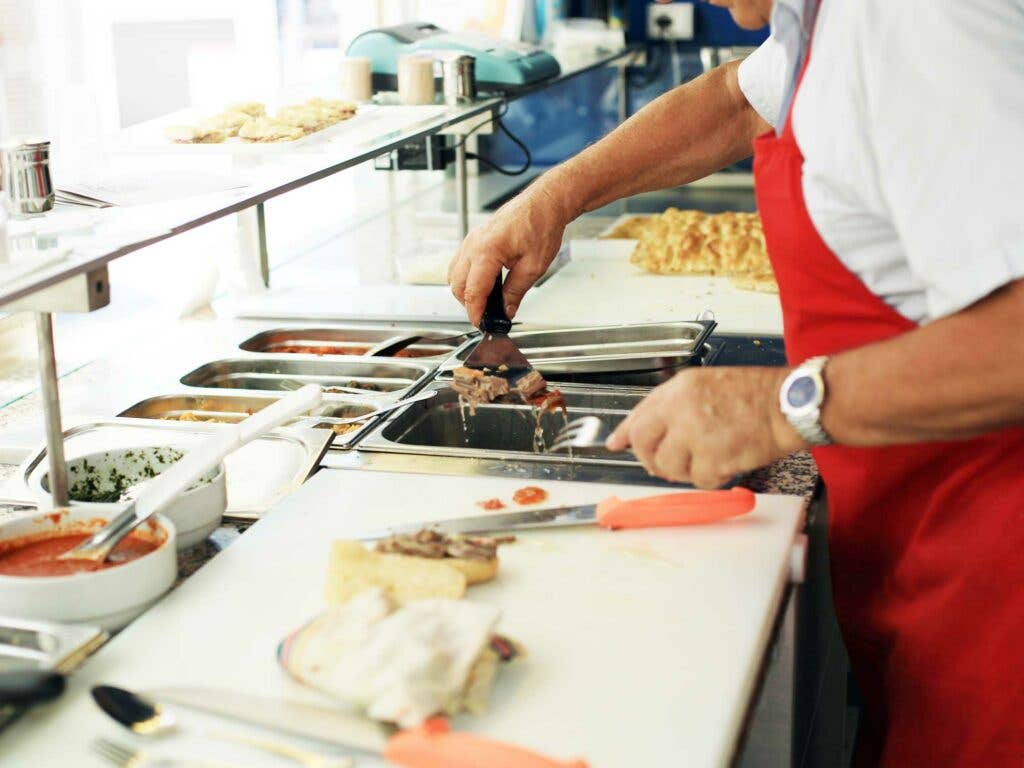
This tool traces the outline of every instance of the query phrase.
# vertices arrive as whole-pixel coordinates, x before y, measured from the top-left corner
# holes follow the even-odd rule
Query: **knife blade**
[[[608,529],[667,527],[712,523],[743,515],[753,510],[756,504],[756,495],[748,489],[735,487],[728,490],[714,491],[689,491],[624,500],[613,496],[595,504],[568,506],[503,513],[484,514],[438,521],[428,521],[394,526],[359,536],[360,540],[371,541],[394,535],[412,535],[426,528],[449,534],[465,534],[595,524]]]
[[[144,695],[158,704],[171,703],[251,724],[268,727],[277,731],[362,751],[382,754],[390,763],[408,768],[480,768],[589,768],[583,760],[559,761],[517,746],[466,733],[450,731],[446,719],[436,717],[415,728],[399,730],[368,718],[327,707],[203,687],[177,686],[147,690]]]
[[[159,704],[169,703],[200,710],[232,719],[334,744],[370,752],[382,752],[393,730],[372,720],[329,707],[234,692],[227,690],[199,687],[176,686],[152,689],[143,692],[145,697]]]

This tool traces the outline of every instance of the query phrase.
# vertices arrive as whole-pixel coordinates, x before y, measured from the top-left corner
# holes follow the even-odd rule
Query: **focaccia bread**
[[[164,131],[165,135],[170,141],[180,144],[200,144],[223,143],[228,136],[224,131],[209,127],[181,125],[171,125],[166,127]]]
[[[638,243],[630,258],[631,263],[653,274],[722,276],[732,278],[737,287],[753,290],[771,291],[774,282],[760,218],[757,213],[728,212],[716,214],[670,208],[659,216],[649,217],[641,226],[633,225],[638,234]]]
[[[262,117],[266,116],[266,109],[264,104],[260,102],[242,102],[233,104],[228,107],[227,111],[240,112],[252,117]]]
[[[303,137],[305,133],[302,129],[291,125],[287,125],[266,117],[250,118],[241,128],[238,133],[239,137],[247,141],[264,143],[265,142],[293,141]]]

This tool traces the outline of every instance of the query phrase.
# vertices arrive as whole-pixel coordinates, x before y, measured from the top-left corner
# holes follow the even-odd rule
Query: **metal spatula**
[[[466,367],[480,370],[487,369],[490,374],[507,378],[511,384],[534,369],[508,335],[512,324],[505,311],[502,289],[503,281],[500,272],[488,297],[479,328],[484,335],[464,364]]]

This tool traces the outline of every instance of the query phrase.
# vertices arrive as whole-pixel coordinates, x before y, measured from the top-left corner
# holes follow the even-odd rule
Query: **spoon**
[[[102,685],[91,688],[92,697],[101,710],[117,722],[140,736],[157,736],[173,732],[177,727],[177,720],[173,713],[166,710],[158,704],[128,690],[108,685]],[[350,757],[329,758],[288,745],[264,739],[258,739],[231,733],[218,731],[204,735],[218,740],[250,746],[269,753],[281,755],[309,768],[348,768],[354,763]]]
[[[310,384],[292,393],[237,424],[228,426],[209,439],[203,442],[148,483],[148,487],[120,513],[96,533],[58,558],[63,560],[74,559],[102,563],[123,538],[167,504],[231,452],[288,420],[319,405],[322,399],[322,390],[318,385]]]

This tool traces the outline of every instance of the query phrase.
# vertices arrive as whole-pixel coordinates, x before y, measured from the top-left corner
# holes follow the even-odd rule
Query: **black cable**
[[[657,78],[662,74],[666,58],[663,54],[669,41],[665,37],[665,31],[669,25],[662,21],[663,17],[655,22],[658,29],[658,34],[654,40],[653,44],[649,43],[647,47],[648,59],[642,71],[642,75],[638,80],[630,74],[630,84],[637,88],[644,88],[654,83]]]
[[[529,149],[525,143],[511,132],[501,118],[508,112],[508,102],[504,102],[505,110],[495,117],[494,121],[498,129],[504,133],[522,152],[524,156],[524,161],[522,167],[512,170],[503,167],[488,158],[475,153],[467,152],[465,157],[478,161],[498,173],[509,176],[518,176],[524,174],[532,165],[533,158]],[[454,149],[464,143],[467,137],[484,125],[481,124],[468,131],[461,140],[448,149],[446,153],[454,153]]]
[[[500,174],[508,176],[518,176],[524,174],[530,167],[532,163],[528,161],[520,168],[513,170],[506,169],[487,158],[474,153],[467,152],[467,158],[475,160]]]
[[[460,140],[454,143],[450,149],[454,149],[464,144],[468,137],[485,126],[489,124],[489,121],[482,121],[465,133]],[[503,101],[501,105],[503,109],[498,114],[492,119],[500,125],[502,117],[506,115],[509,110],[509,101]]]

